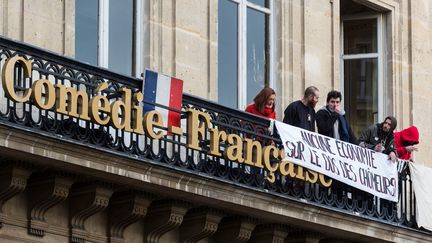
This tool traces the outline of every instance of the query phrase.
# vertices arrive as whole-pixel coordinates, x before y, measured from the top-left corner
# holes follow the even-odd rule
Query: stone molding
[[[31,173],[30,167],[22,163],[16,163],[18,164],[10,163],[5,163],[1,166],[0,175],[0,228],[2,228],[5,220],[5,216],[3,212],[3,207],[6,202],[18,194],[24,191],[27,185],[27,180]]]
[[[166,233],[180,226],[183,222],[183,218],[190,207],[189,203],[177,200],[162,200],[153,202],[149,210],[145,220],[144,229],[144,236],[145,240],[149,243],[158,243],[160,238]]]
[[[265,224],[263,225],[258,225],[253,232],[251,238],[248,242],[253,243],[259,243],[263,242],[274,243],[284,243],[285,239],[288,234],[288,227],[284,225],[276,224]]]
[[[112,189],[104,185],[101,185],[97,183],[92,183],[92,184],[77,186],[72,188],[70,202],[70,212],[71,242],[76,243],[84,243],[88,238],[88,233],[85,227],[85,221],[91,216],[97,213],[102,211],[108,207],[109,201],[113,191]]]
[[[319,243],[354,243],[354,241],[347,240],[338,238],[326,238],[321,240],[320,239]]]
[[[219,222],[220,222],[224,214],[220,211],[206,207],[199,207],[201,208],[190,209],[186,215],[180,228],[180,242],[187,243],[197,242],[202,239],[206,238],[212,235],[217,231]]]
[[[355,235],[363,237],[369,240],[379,240],[397,242],[409,241],[422,242],[432,242],[432,236],[420,231],[363,218],[348,214],[326,209],[305,203],[297,202],[255,190],[236,185],[215,181],[154,165],[145,161],[141,163],[131,158],[122,157],[109,152],[89,148],[39,136],[14,129],[1,128],[0,133],[0,141],[7,141],[0,151],[0,155],[13,155],[16,159],[27,160],[36,166],[53,168],[66,171],[88,177],[113,183],[156,194],[162,197],[188,198],[190,202],[195,204],[213,206],[226,211],[235,208],[235,214],[259,218],[261,221],[294,225],[299,228],[312,227],[318,232],[331,232],[333,236]]]
[[[56,174],[50,174],[44,173],[31,178],[29,182],[29,186],[28,225],[28,230],[29,234],[41,237],[44,236],[47,229],[49,227],[45,217],[46,213],[49,209],[65,200],[69,194],[69,190],[73,182],[72,178]]]
[[[326,237],[321,233],[312,231],[298,230],[297,230],[292,232],[291,232],[286,239],[286,243],[316,243],[321,242],[320,240],[324,238],[322,237]]]
[[[246,242],[250,239],[252,232],[257,224],[257,220],[252,218],[246,217],[235,216],[231,217],[225,218],[220,222],[218,230],[215,236],[216,242],[233,243],[239,243]]]
[[[110,241],[112,243],[120,243],[124,242],[124,238],[123,234],[125,229],[130,225],[142,219],[146,216],[148,208],[152,200],[152,196],[148,194],[145,194],[137,192],[124,192],[120,193],[115,193],[110,201],[109,209]]]

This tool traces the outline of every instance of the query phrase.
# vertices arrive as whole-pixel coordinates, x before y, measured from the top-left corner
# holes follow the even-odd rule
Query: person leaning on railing
[[[272,88],[266,87],[261,90],[256,96],[251,104],[249,104],[245,110],[246,112],[269,119],[276,119],[275,104],[276,94],[274,90]],[[258,140],[262,141],[263,139],[259,137],[258,136]]]
[[[414,146],[415,145],[419,143],[419,134],[418,130],[416,126],[411,126],[399,132],[395,132],[394,135],[394,143],[397,151],[398,157],[399,158],[405,160],[414,161],[413,156],[413,152],[418,150],[419,149]]]
[[[381,152],[388,155],[391,160],[395,162],[397,157],[395,148],[394,143],[394,136],[393,132],[397,124],[397,120],[393,116],[389,116],[384,119],[384,122],[372,125],[362,132],[359,138],[359,145],[376,151],[377,152]]]
[[[251,104],[249,104],[245,110],[247,112],[269,119],[276,119],[275,104],[276,93],[275,92],[272,88],[266,87],[261,90],[256,96]],[[251,171],[254,174],[258,174],[260,173],[260,169],[254,167]],[[262,138],[258,136],[257,140],[263,143]],[[272,141],[269,142],[272,143]],[[265,141],[264,144],[266,143]],[[255,154],[254,157],[256,156]]]
[[[260,116],[270,119],[276,119],[275,104],[275,100],[276,96],[275,92],[272,88],[266,87],[261,90],[256,96],[251,104],[249,104],[245,110],[247,112]]]

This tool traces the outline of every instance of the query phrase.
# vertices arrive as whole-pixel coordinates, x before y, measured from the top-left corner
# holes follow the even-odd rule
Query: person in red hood
[[[271,88],[268,87],[263,89],[257,94],[252,103],[248,105],[245,111],[253,114],[267,118],[274,119],[276,119],[275,104],[275,100],[276,96],[275,91]]]
[[[417,150],[419,149],[413,146],[419,143],[419,133],[417,127],[413,126],[411,126],[399,132],[395,132],[394,135],[394,144],[396,148],[398,156],[398,158],[406,160],[410,160],[413,161],[412,152]]]

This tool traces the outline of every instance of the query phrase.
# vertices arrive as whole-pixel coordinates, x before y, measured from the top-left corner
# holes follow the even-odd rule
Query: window
[[[382,15],[377,15],[373,16],[364,16],[360,18],[345,18],[342,22],[343,49],[342,58],[342,67],[344,99],[344,106],[347,112],[348,119],[354,132],[358,134],[364,129],[370,125],[382,121],[384,112],[384,84],[383,51],[383,24]]]
[[[143,4],[141,0],[76,0],[75,41],[75,56],[78,60],[107,68],[122,74],[139,76],[143,71],[141,66],[143,53],[134,53],[134,50],[141,50],[140,46],[143,42],[140,35],[142,27],[141,22],[143,14]]]
[[[270,0],[219,0],[218,27],[218,102],[229,107],[244,109],[248,103],[250,103],[258,92],[265,86],[272,86],[270,46],[272,27],[271,17],[272,9]]]

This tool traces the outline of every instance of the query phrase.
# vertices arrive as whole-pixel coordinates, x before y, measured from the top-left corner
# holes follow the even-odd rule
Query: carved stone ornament
[[[208,237],[212,235],[217,231],[219,222],[220,222],[223,216],[223,213],[217,210],[205,207],[200,208],[192,209],[186,215],[182,224],[180,228],[180,241],[186,243],[198,242],[200,240]]]
[[[268,242],[269,243],[284,243],[286,238],[288,234],[288,227],[278,224],[264,224],[266,225],[261,225],[257,226],[253,232],[253,233],[249,242],[254,243]]]
[[[91,216],[102,211],[107,208],[111,196],[114,190],[106,186],[95,183],[94,184],[78,186],[73,188],[71,192],[70,207],[70,212],[71,242],[76,243],[84,243],[88,238],[88,234],[84,226],[87,219]]]
[[[21,165],[12,163],[5,163],[0,164],[0,228],[3,227],[5,216],[3,212],[3,206],[7,201],[25,190],[27,184],[27,180],[31,173],[31,169]]]
[[[147,210],[152,200],[152,196],[136,192],[126,192],[124,193],[115,193],[110,201],[109,212],[110,238],[110,243],[120,243],[124,242],[123,232],[127,227],[145,217],[147,213]]]
[[[252,232],[257,224],[257,220],[247,217],[233,216],[235,217],[231,217],[225,218],[220,222],[218,231],[215,236],[216,242],[233,243],[239,243],[246,242],[250,239]]]
[[[29,222],[28,230],[29,234],[43,237],[48,226],[48,223],[46,222],[45,215],[48,210],[49,209],[65,200],[69,194],[69,190],[73,182],[72,178],[65,176],[53,174],[43,174],[32,177],[29,182],[29,197],[28,218]]]
[[[183,218],[190,206],[189,204],[182,201],[174,200],[160,200],[152,203],[151,207],[149,209],[147,217],[145,218],[144,233],[145,238],[148,243],[158,243],[160,238],[166,233],[180,226],[183,221]]]

